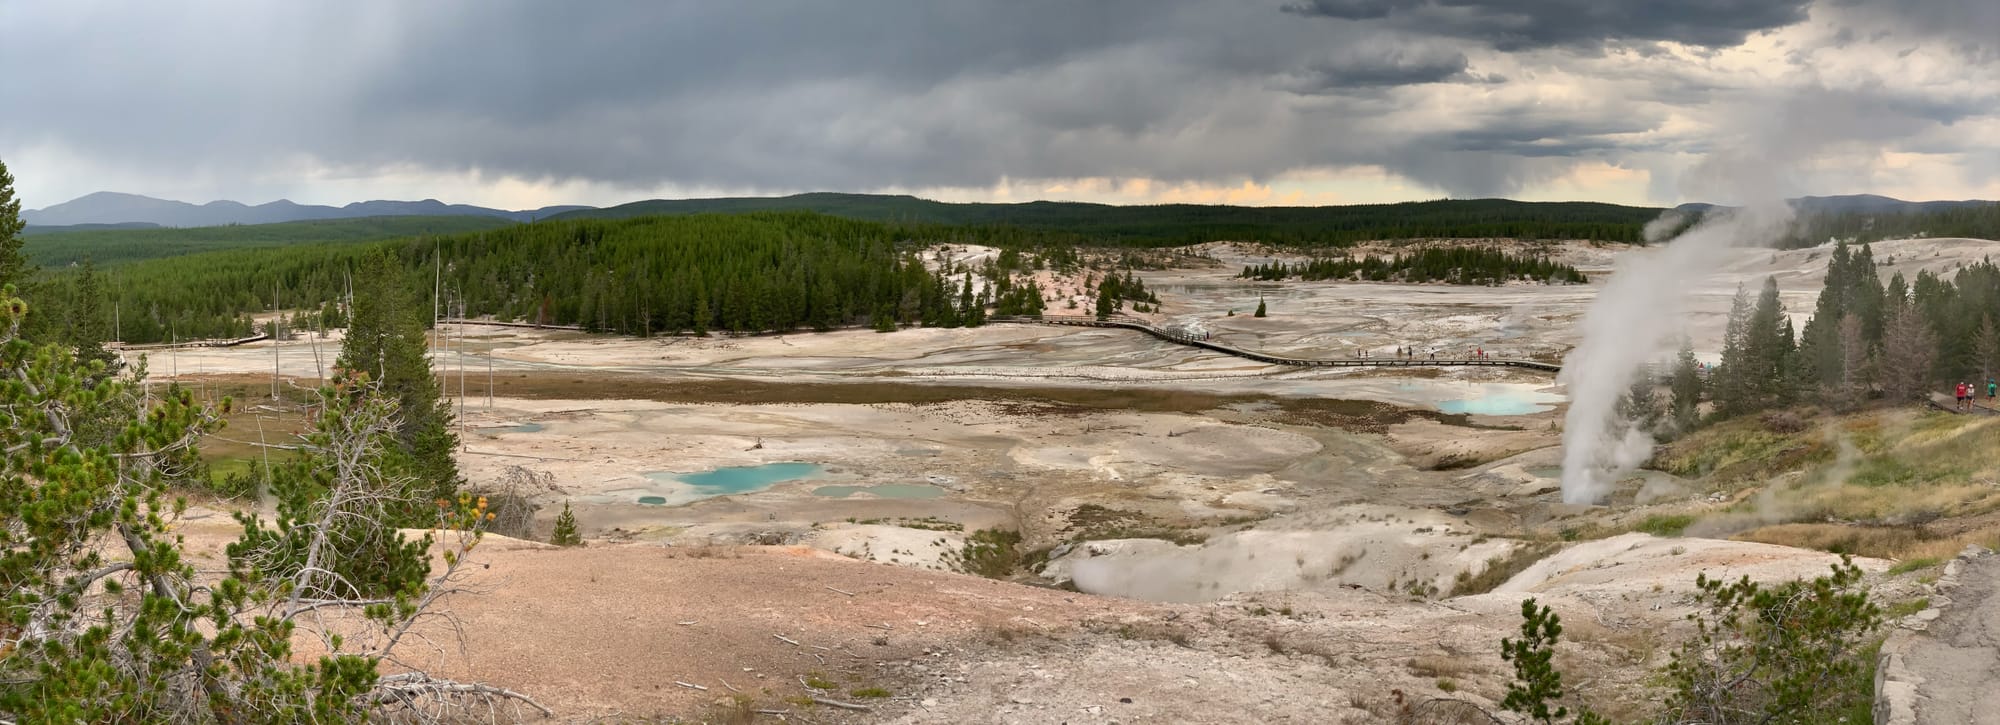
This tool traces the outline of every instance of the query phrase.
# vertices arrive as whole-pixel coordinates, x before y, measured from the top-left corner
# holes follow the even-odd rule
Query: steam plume
[[[1565,503],[1602,503],[1614,482],[1648,458],[1653,441],[1650,433],[1620,419],[1617,402],[1644,365],[1667,355],[1680,334],[1689,290],[1711,275],[1725,260],[1728,247],[1766,246],[1782,237],[1794,219],[1785,191],[1795,188],[1790,172],[1830,148],[1854,139],[1875,137],[1887,123],[1880,110],[1859,106],[1850,95],[1814,88],[1801,90],[1775,107],[1732,122],[1742,133],[1721,142],[1727,149],[1704,158],[1687,179],[1698,189],[1692,196],[1736,199],[1745,203],[1738,209],[1719,209],[1654,252],[1620,257],[1615,273],[1584,317],[1582,343],[1566,357],[1560,378],[1572,401],[1565,418],[1562,492]],[[1671,213],[1647,227],[1648,241],[1656,244],[1681,222]]]
[[[1562,492],[1565,503],[1601,503],[1615,482],[1649,457],[1654,440],[1649,433],[1620,419],[1616,403],[1645,365],[1666,356],[1682,333],[1688,290],[1713,273],[1731,247],[1769,241],[1781,235],[1792,219],[1792,209],[1781,200],[1712,214],[1653,253],[1621,257],[1611,280],[1593,302],[1584,319],[1582,343],[1566,357],[1559,381],[1566,386],[1571,402],[1565,418]],[[1678,225],[1669,220],[1649,226],[1649,237]]]

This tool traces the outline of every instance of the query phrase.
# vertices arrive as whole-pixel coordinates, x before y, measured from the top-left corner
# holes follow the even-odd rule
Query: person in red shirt
[[[1963,410],[1966,408],[1969,397],[1969,386],[1965,383],[1961,382],[1955,386],[1955,398],[1958,409]]]

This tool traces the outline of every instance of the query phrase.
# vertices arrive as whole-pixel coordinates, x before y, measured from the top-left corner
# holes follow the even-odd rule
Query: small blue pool
[[[745,493],[764,489],[781,482],[818,477],[824,470],[817,464],[797,462],[783,462],[754,466],[726,467],[698,473],[680,473],[665,471],[651,472],[644,474],[648,479],[664,483],[680,483],[692,488],[696,498],[703,497]]]

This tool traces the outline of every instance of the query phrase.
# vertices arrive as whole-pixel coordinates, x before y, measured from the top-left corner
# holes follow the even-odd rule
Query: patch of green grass
[[[838,688],[837,684],[825,679],[817,673],[809,676],[803,681],[807,686],[819,690],[834,690]]]
[[[1663,537],[1672,537],[1681,535],[1686,528],[1695,522],[1696,516],[1689,514],[1657,514],[1649,516],[1634,526],[1633,530]]]
[[[887,698],[892,696],[891,691],[878,687],[868,687],[852,690],[848,693],[853,697],[860,698]]]
[[[1766,426],[1760,417],[1751,416],[1716,425],[1677,441],[1653,462],[1659,469],[1684,477],[1711,477],[1719,483],[1766,478],[1774,473],[1792,470],[1811,464],[1832,459],[1834,452],[1818,431],[1777,432]]]
[[[1883,616],[1885,620],[1894,620],[1913,615],[1930,607],[1930,600],[1926,597],[1920,597],[1884,607]]]
[[[1447,679],[1440,679],[1435,682],[1437,689],[1446,693],[1452,693],[1458,691],[1458,686],[1453,680]]]
[[[970,533],[962,550],[949,556],[961,571],[990,578],[1001,579],[1012,575],[1023,563],[1023,555],[1019,548],[1022,538],[1018,531],[999,529],[983,529]]]
[[[1897,575],[1932,567],[1941,563],[1942,559],[1935,557],[1919,557],[1898,562],[1888,570],[1888,574]]]

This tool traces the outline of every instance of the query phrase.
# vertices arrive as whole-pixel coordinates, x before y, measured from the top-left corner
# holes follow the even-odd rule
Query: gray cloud
[[[1365,42],[1345,47],[1326,58],[1312,63],[1299,73],[1295,89],[1302,93],[1337,93],[1360,89],[1410,85],[1469,79],[1469,61],[1466,55],[1443,44],[1416,39],[1394,39],[1373,38]]]
[[[1420,29],[1488,42],[1504,50],[1552,46],[1591,46],[1613,41],[1672,41],[1707,47],[1738,45],[1753,33],[1779,28],[1805,20],[1811,0],[1701,0],[1689,3],[1658,0],[1307,0],[1284,6],[1290,13],[1346,20],[1385,20],[1403,29]]]
[[[981,3],[765,2],[369,2],[203,4],[189,7],[0,4],[0,27],[35,28],[0,46],[1,150],[27,188],[82,168],[111,169],[147,182],[118,190],[187,197],[234,196],[253,202],[312,189],[316,179],[469,172],[647,190],[664,186],[771,191],[989,187],[1002,179],[1141,178],[1230,185],[1307,168],[1374,166],[1455,195],[1504,195],[1560,176],[1580,161],[1657,160],[1702,149],[1698,122],[1756,110],[1769,76],[1725,73],[1645,44],[1668,39],[1721,48],[1803,17],[1803,0],[1661,2],[1626,0],[1304,0],[1287,5],[1211,0],[1025,0]],[[1994,92],[1854,83],[1857,108],[1879,99],[1894,116],[1855,131],[1882,141],[1909,135],[1962,152],[1974,144],[1934,128],[1993,116]],[[1871,4],[1843,4],[1828,11],[1856,30],[1835,40],[1861,48],[1893,28],[1893,42],[1928,48],[1901,25],[1870,19]],[[84,163],[21,167],[15,154],[56,147]],[[78,193],[103,187],[88,178],[53,185]]]

